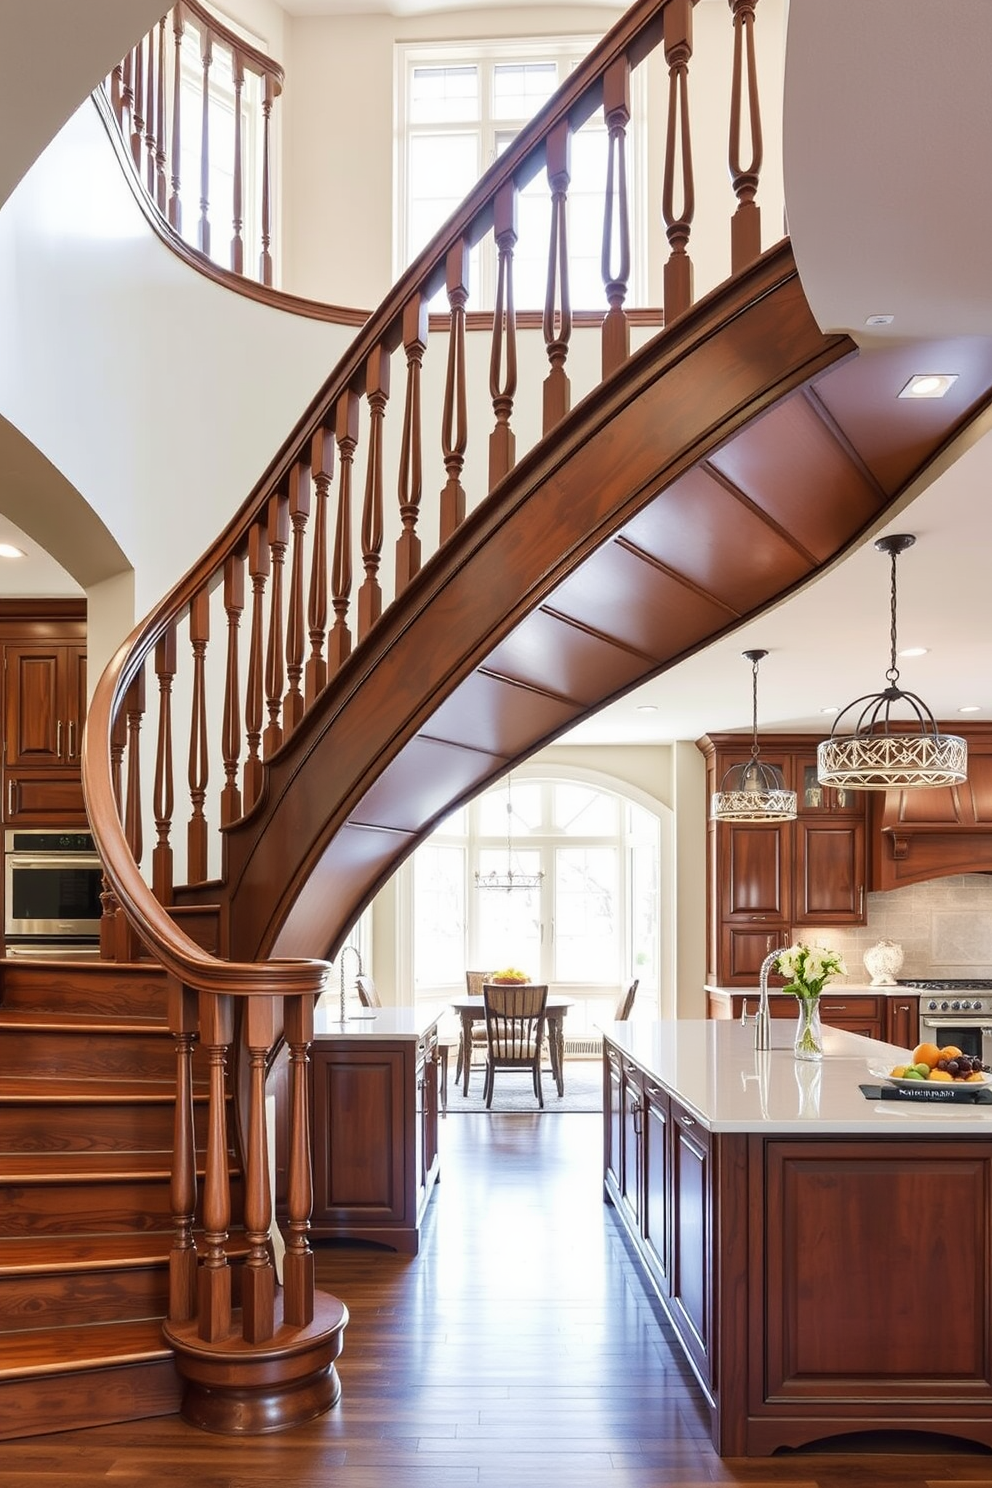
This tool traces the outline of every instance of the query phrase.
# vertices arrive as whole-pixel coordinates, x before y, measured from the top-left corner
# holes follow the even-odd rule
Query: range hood
[[[976,872],[992,872],[992,730],[986,725],[957,729],[969,739],[968,779],[958,785],[940,788],[879,792],[874,799],[871,838],[870,887],[875,890],[887,890],[937,877]]]

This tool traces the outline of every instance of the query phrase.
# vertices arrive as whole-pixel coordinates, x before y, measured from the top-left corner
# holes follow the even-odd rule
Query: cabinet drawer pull
[[[696,1124],[695,1119],[687,1115],[683,1115],[679,1117],[679,1119],[682,1125],[687,1128],[691,1128]]]
[[[62,746],[63,730],[63,725],[62,720],[58,720],[57,725],[56,755],[61,760],[63,756]]]
[[[847,1004],[832,1003],[824,1003],[824,1011],[829,1012],[845,1012],[849,1010]]]
[[[13,778],[8,778],[7,805],[8,816],[11,817],[14,815],[14,782]]]
[[[70,720],[68,727],[68,759],[70,762],[76,759],[76,726],[75,722]]]

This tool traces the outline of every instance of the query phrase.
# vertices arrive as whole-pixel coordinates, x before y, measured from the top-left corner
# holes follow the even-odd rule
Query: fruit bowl
[[[917,1089],[923,1086],[947,1086],[955,1090],[965,1090],[970,1088],[976,1091],[988,1087],[992,1082],[992,1076],[987,1072],[983,1072],[980,1079],[935,1080],[923,1078],[905,1078],[894,1076],[891,1072],[891,1066],[883,1066],[873,1062],[868,1062],[868,1073],[875,1079],[899,1088]]]

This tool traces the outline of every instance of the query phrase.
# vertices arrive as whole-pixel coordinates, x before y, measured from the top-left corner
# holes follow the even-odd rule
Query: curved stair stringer
[[[231,954],[238,958],[332,954],[364,904],[443,815],[579,719],[764,608],[827,563],[876,517],[888,499],[849,450],[850,481],[838,482],[835,460],[823,480],[816,467],[796,472],[796,485],[817,515],[809,531],[787,532],[775,502],[741,490],[703,462],[856,348],[846,337],[822,335],[810,314],[786,241],[647,345],[542,441],[429,563],[341,669],[281,752],[268,762],[262,799],[227,836],[225,875]],[[719,548],[724,569],[700,583],[694,556]],[[815,398],[802,396],[804,416],[825,430]]]

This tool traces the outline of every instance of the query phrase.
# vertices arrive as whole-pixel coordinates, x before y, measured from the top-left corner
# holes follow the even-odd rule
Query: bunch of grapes
[[[963,1080],[974,1074],[988,1072],[988,1066],[984,1065],[979,1057],[962,1053],[956,1057],[937,1060],[936,1069],[947,1071],[954,1079]]]

